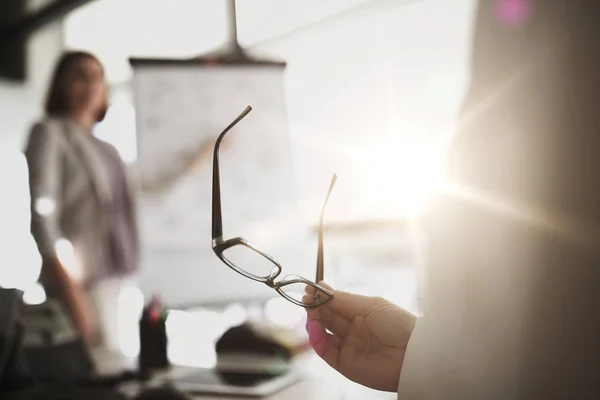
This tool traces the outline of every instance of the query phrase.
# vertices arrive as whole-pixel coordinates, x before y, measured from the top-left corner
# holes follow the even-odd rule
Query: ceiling
[[[80,6],[91,0],[0,0],[0,77],[23,82],[26,78],[26,55],[25,46],[27,37],[47,24],[60,18]]]
[[[0,26],[4,26],[9,23],[15,20],[21,13],[21,5],[19,0],[6,0],[1,2],[0,3]]]
[[[25,36],[31,33],[45,25],[63,16],[78,7],[90,1],[91,0],[2,0],[0,3],[0,30],[2,41],[9,37]]]

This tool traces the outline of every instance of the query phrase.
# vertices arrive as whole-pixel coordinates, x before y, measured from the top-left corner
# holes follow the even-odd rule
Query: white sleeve
[[[419,318],[409,340],[401,371],[398,388],[398,399],[403,400],[407,399],[414,400],[430,399],[430,395],[427,392],[430,370],[427,366],[431,360],[427,353],[430,348],[428,345],[430,332],[428,332],[426,320]]]

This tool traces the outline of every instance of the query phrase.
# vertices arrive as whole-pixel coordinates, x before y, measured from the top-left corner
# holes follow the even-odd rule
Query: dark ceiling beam
[[[21,17],[26,11],[26,2],[22,0],[2,0],[0,3],[0,27],[5,26],[9,23]]]
[[[27,58],[26,45],[28,36],[46,25],[63,17],[70,12],[93,0],[55,0],[49,4],[35,11],[27,12],[24,7],[25,0],[0,0],[0,11],[3,15],[0,24],[0,79],[6,79],[18,82],[24,82],[27,77]]]
[[[0,26],[0,39],[14,40],[26,37],[46,25],[54,21],[63,17],[70,12],[93,0],[56,0],[37,11],[30,13],[25,13],[22,17],[17,20],[11,21],[11,23],[4,26]]]

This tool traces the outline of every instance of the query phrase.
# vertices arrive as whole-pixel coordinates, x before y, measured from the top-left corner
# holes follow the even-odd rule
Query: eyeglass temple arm
[[[223,238],[222,213],[220,181],[219,156],[219,149],[222,141],[226,134],[246,116],[252,111],[252,106],[247,106],[243,112],[234,119],[234,121],[229,124],[218,137],[215,143],[214,149],[213,160],[212,194],[212,240]]]
[[[337,179],[337,175],[333,174],[329,189],[321,211],[319,222],[318,233],[318,249],[316,271],[316,278],[315,282],[317,283],[321,282],[324,278],[324,262],[323,239],[323,224],[324,214],[328,200],[332,191],[334,186]]]

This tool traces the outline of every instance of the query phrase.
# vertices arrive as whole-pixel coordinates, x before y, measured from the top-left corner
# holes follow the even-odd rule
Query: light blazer
[[[55,255],[55,243],[63,237],[72,243],[78,261],[81,265],[87,283],[102,275],[104,262],[109,220],[108,208],[112,194],[108,172],[96,146],[87,132],[66,118],[48,118],[34,125],[29,137],[25,153],[29,169],[29,176],[31,199],[31,229],[41,254],[45,260]],[[137,226],[135,204],[135,191],[133,186],[129,184],[129,197],[132,209],[132,218],[131,223]],[[102,142],[107,150],[116,154],[116,150],[112,145]],[[46,278],[43,269],[42,280]]]

